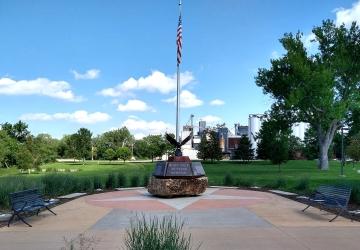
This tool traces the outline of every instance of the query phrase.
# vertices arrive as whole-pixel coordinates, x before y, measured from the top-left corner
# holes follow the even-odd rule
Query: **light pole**
[[[344,130],[346,131],[349,129],[346,127],[344,127],[344,124],[342,124],[341,129],[341,169],[340,176],[344,176],[345,157],[344,148]]]

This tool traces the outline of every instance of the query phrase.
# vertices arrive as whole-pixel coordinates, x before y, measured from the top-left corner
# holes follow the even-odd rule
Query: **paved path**
[[[58,216],[54,216],[46,211],[39,215],[28,219],[34,227],[30,228],[20,222],[16,223],[9,228],[0,228],[0,249],[4,250],[27,249],[41,250],[52,249],[60,249],[64,244],[64,236],[68,239],[73,238],[82,233],[88,236],[95,236],[99,241],[95,249],[121,249],[125,230],[129,225],[130,218],[140,214],[151,216],[175,215],[180,218],[185,220],[185,231],[192,233],[195,245],[202,242],[202,249],[300,249],[360,249],[360,224],[341,217],[332,223],[328,222],[332,215],[314,208],[308,209],[305,213],[300,211],[304,205],[270,193],[233,189],[209,188],[203,196],[168,199],[155,198],[151,196],[143,189],[120,191],[92,195],[77,199],[54,208]]]

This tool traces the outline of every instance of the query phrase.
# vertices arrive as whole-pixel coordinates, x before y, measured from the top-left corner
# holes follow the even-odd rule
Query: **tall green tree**
[[[257,140],[257,159],[271,159],[272,155],[272,145],[275,139],[276,139],[276,135],[280,134],[290,136],[291,132],[292,115],[280,105],[274,104],[271,111],[266,113],[259,132],[256,136]]]
[[[286,162],[288,160],[289,154],[289,135],[286,133],[282,133],[281,131],[275,135],[274,139],[271,143],[270,148],[270,159],[273,164],[277,164],[278,165],[279,173],[281,170],[281,164]]]
[[[248,162],[254,158],[254,150],[251,143],[249,139],[246,135],[244,135],[240,138],[238,147],[235,152],[235,158],[244,161]]]
[[[7,122],[1,125],[2,130],[3,130],[10,136],[18,141],[18,142],[23,143],[25,142],[28,136],[30,136],[30,132],[28,129],[28,125],[20,120],[16,123],[12,125],[12,124]]]
[[[19,143],[13,138],[8,135],[6,131],[2,130],[0,130],[0,167],[6,167],[8,168],[12,166],[16,165],[16,155],[19,150]]]
[[[136,158],[143,159],[148,158],[147,146],[148,148],[147,142],[142,139],[138,139],[140,140],[136,140],[134,144],[134,155]]]
[[[289,153],[289,160],[296,160],[300,159],[304,157],[304,148],[303,144],[299,138],[293,135],[290,135],[288,139]]]
[[[134,138],[126,127],[122,127],[122,128],[109,131],[102,134],[94,138],[93,142],[95,149],[96,147],[97,157],[100,158],[104,158],[104,154],[107,149],[111,148],[115,151],[120,147],[132,147],[135,142]]]
[[[105,160],[107,160],[111,162],[112,160],[116,160],[117,158],[116,151],[111,148],[109,148],[105,150],[104,155],[105,156],[103,156]]]
[[[92,135],[91,131],[85,128],[80,128],[74,136],[75,138],[75,142],[76,154],[79,158],[83,160],[83,162],[87,159],[91,158],[92,146],[92,141],[91,139]]]
[[[329,167],[328,160],[328,151],[335,133],[351,108],[359,104],[360,100],[360,31],[355,22],[348,30],[344,25],[336,26],[332,21],[328,20],[312,30],[315,35],[314,43],[318,42],[318,51],[313,55],[309,54],[304,46],[301,32],[295,35],[288,33],[280,40],[286,52],[281,58],[271,60],[271,69],[259,69],[255,84],[263,88],[264,93],[269,94],[275,99],[276,104],[280,105],[286,110],[290,110],[296,120],[310,123],[315,129],[319,145],[319,168],[326,171]]]
[[[351,137],[360,133],[360,107],[355,107],[357,108],[352,108],[348,115],[347,124],[349,125],[350,129],[348,133],[348,136]]]
[[[152,159],[152,162],[155,157],[159,157],[163,156],[166,152],[167,146],[163,136],[159,135],[150,135],[143,138],[144,141],[146,146],[146,151],[147,157]]]
[[[315,129],[310,126],[305,132],[304,141],[304,154],[305,158],[309,160],[313,160],[317,158],[319,154],[319,151],[318,138],[317,138]]]
[[[36,136],[28,136],[25,145],[31,156],[32,162],[33,167],[35,167],[45,163],[53,162],[55,161],[57,157],[57,153],[58,141],[47,134],[40,134],[35,137]]]
[[[222,151],[220,147],[220,141],[218,135],[216,131],[212,129],[208,129],[206,130],[205,130],[202,136],[198,149],[198,158],[205,160],[209,159],[212,161],[217,160],[221,160],[222,158]]]
[[[353,160],[353,164],[354,166],[354,162],[359,162],[360,160],[360,131],[358,134],[351,137],[350,139],[350,143],[346,150],[346,154]]]
[[[131,150],[127,147],[121,147],[117,149],[116,154],[118,158],[123,160],[125,164],[126,159],[127,160],[130,160],[131,158]]]
[[[209,153],[208,146],[207,133],[204,131],[202,134],[200,142],[198,146],[198,150],[197,157],[205,161],[208,159],[209,159]]]

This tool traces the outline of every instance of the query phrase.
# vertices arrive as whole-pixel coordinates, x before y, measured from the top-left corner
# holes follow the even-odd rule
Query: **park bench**
[[[16,215],[24,223],[31,227],[31,225],[25,221],[22,215],[26,213],[36,211],[37,216],[39,214],[40,210],[44,208],[48,210],[53,214],[56,215],[49,207],[57,202],[54,200],[46,200],[42,197],[37,189],[31,189],[17,192],[9,194],[11,208],[13,212],[11,217],[8,222],[8,228]]]
[[[334,220],[344,212],[347,211],[348,203],[350,198],[351,192],[351,187],[347,186],[337,185],[339,186],[331,185],[320,185],[315,192],[312,197],[307,197],[308,206],[302,210],[303,212],[311,206],[313,206],[316,204],[320,205],[320,210],[326,207],[331,208],[338,210],[338,214],[328,222],[332,222]]]

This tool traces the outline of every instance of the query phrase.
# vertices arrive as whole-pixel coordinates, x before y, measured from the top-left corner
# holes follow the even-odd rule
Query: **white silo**
[[[263,114],[251,114],[249,115],[248,124],[248,136],[252,145],[252,146],[256,153],[256,150],[257,146],[256,139],[257,134],[260,130],[264,116]]]
[[[292,135],[293,135],[299,138],[303,141],[304,139],[306,130],[309,128],[309,124],[308,123],[300,122],[298,123],[294,123],[292,127]]]

